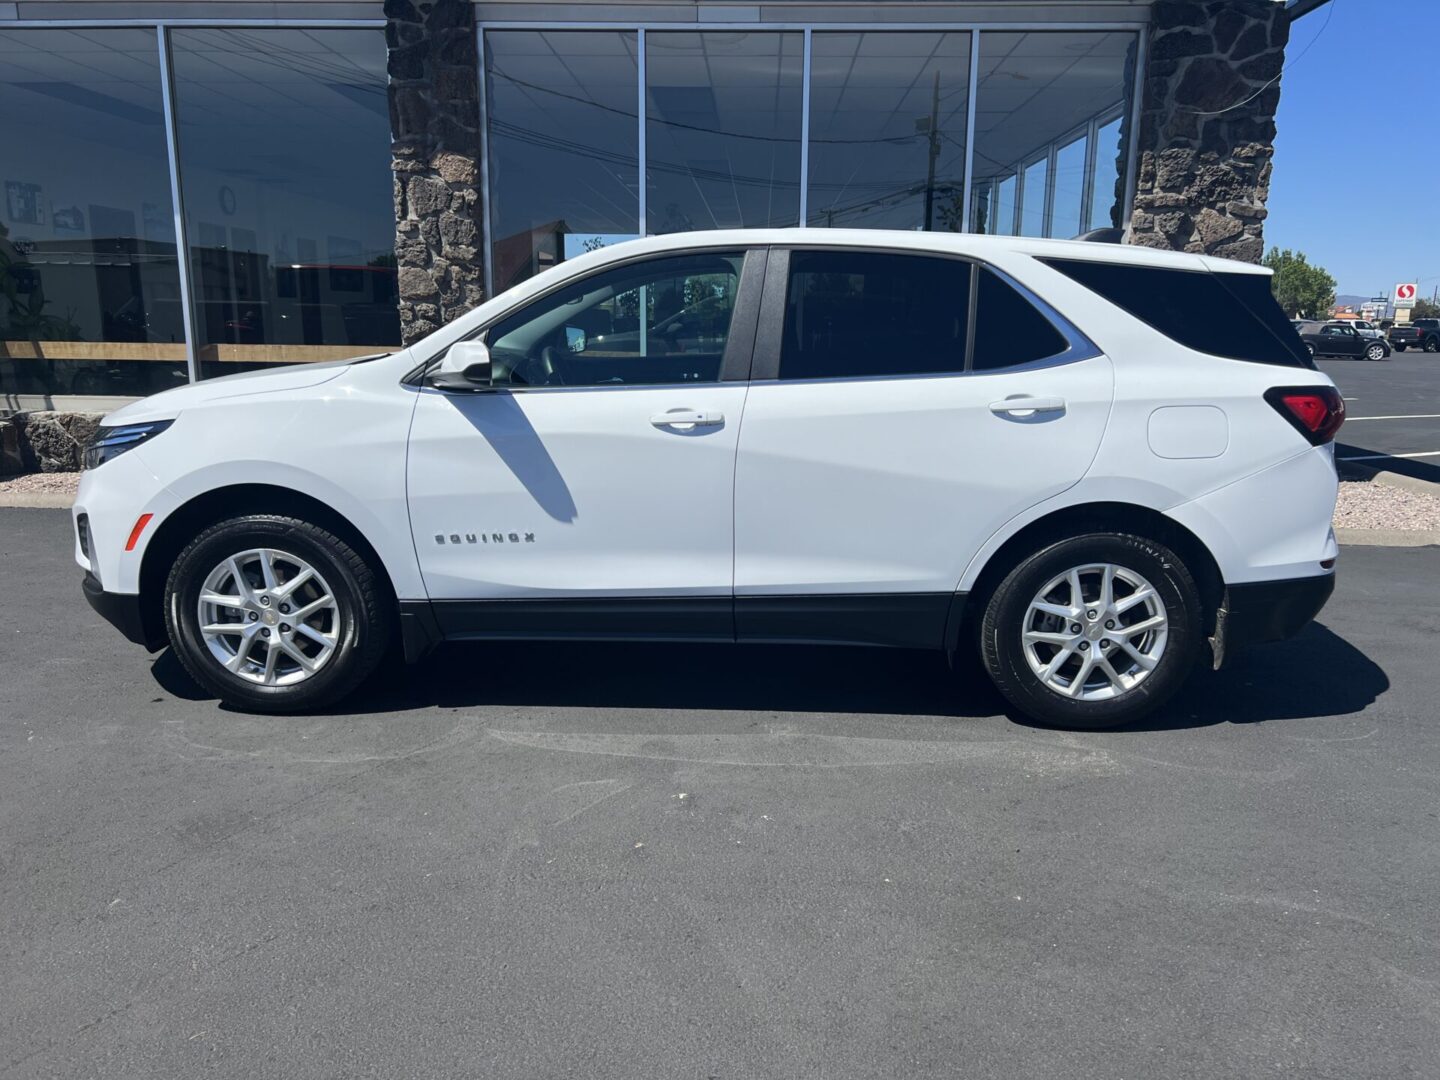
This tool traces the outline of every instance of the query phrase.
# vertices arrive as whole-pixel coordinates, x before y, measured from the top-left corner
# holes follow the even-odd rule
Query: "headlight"
[[[85,469],[93,469],[129,450],[155,437],[173,424],[173,419],[152,422],[99,427],[93,439],[86,448],[84,463]]]

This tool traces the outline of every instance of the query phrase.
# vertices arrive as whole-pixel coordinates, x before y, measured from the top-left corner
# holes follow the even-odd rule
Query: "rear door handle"
[[[659,428],[668,427],[688,428],[723,425],[724,414],[717,411],[706,411],[686,409],[678,409],[654,415],[650,418],[651,424]]]
[[[1066,401],[1061,397],[1034,397],[1021,395],[990,403],[989,408],[991,412],[998,415],[1029,416],[1037,413],[1066,412]]]

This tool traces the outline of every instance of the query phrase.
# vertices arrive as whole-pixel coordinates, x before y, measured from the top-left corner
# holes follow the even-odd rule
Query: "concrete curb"
[[[1413,493],[1440,497],[1440,483],[1429,481],[1383,469],[1374,468],[1356,463],[1341,461],[1337,463],[1342,479],[1354,479],[1376,483],[1409,491]]]
[[[1337,540],[1341,545],[1352,546],[1416,547],[1440,545],[1440,530],[1363,529],[1359,528],[1338,528],[1335,531]]]
[[[55,492],[0,492],[0,508],[45,509],[68,509],[74,504],[75,496],[69,493]]]

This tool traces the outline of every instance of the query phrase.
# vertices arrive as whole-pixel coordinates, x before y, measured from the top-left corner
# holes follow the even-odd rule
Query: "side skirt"
[[[407,661],[415,663],[443,640],[530,640],[724,642],[858,645],[926,649],[953,649],[965,598],[963,594],[910,593],[902,594],[823,594],[792,596],[686,597],[634,597],[400,601],[402,639]]]

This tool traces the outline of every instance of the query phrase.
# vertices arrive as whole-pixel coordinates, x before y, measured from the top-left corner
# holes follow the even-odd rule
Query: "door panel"
[[[952,592],[968,562],[988,537],[1014,515],[1069,488],[1084,475],[1100,443],[1111,403],[1113,382],[1110,361],[1104,355],[1053,367],[928,378],[755,384],[748,399],[736,480],[736,594]],[[1020,396],[1063,399],[1064,409],[1030,414],[991,412],[991,404]]]
[[[1011,517],[1079,482],[1100,446],[1113,396],[1112,364],[1053,309],[990,267],[969,271],[965,261],[825,249],[771,253],[754,362],[760,376],[748,398],[736,474],[736,557],[737,629],[749,638],[741,617],[747,596],[904,595],[904,611],[945,610],[924,597],[952,594],[973,554]]]
[[[765,253],[701,249],[617,263],[570,280],[494,322],[485,331],[492,362],[492,389],[472,394],[421,389],[411,432],[407,469],[411,524],[422,574],[431,600],[558,600],[604,597],[726,597],[732,591],[734,463],[764,272]],[[453,631],[483,636],[505,626],[532,634],[553,618],[557,634],[595,629],[576,605],[552,604],[527,610],[512,604],[446,613],[464,622]],[[684,628],[695,611],[665,616]],[[701,622],[710,625],[709,608],[701,604]]]
[[[432,599],[632,595],[728,595],[731,589],[733,548],[731,505],[737,436],[747,388],[740,382],[692,386],[585,388],[455,395],[422,389],[412,428],[407,470],[412,529],[427,590]],[[676,409],[704,413],[705,424],[658,425],[653,420]]]

